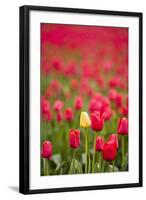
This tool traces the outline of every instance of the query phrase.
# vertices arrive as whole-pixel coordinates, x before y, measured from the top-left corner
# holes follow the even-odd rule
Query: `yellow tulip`
[[[90,119],[87,113],[85,112],[81,112],[80,119],[80,127],[85,128],[86,128],[90,127],[91,123]]]

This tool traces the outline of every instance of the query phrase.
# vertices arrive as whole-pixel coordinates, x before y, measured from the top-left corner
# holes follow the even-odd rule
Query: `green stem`
[[[92,166],[92,173],[94,173],[95,162],[95,158],[96,148],[95,149],[96,145],[96,133],[94,137],[93,149],[93,153]]]
[[[115,160],[113,160],[112,163],[112,169],[114,173],[115,164]]]
[[[124,161],[124,136],[122,136],[122,167],[123,169]]]
[[[102,172],[104,172],[105,160],[103,160],[102,167]]]
[[[69,131],[65,132],[65,139],[66,143],[65,141],[66,145],[65,144],[66,148],[65,146],[65,153],[64,151],[66,158],[66,162],[68,159],[68,157],[70,152],[68,151],[70,151],[69,144],[69,135],[71,124],[69,121],[67,124],[67,128],[68,130]]]
[[[49,160],[45,158],[43,158],[43,169],[44,167],[43,171],[44,169],[44,174],[45,176],[49,175],[49,168],[50,168],[49,164]]]
[[[75,160],[76,152],[76,148],[73,153],[73,169],[75,175]]]
[[[99,167],[100,172],[101,171],[102,163],[102,158],[101,160],[102,156],[101,158],[101,152],[99,150],[98,155],[99,159],[98,157]]]
[[[86,157],[85,168],[85,173],[87,173],[88,163],[87,164],[88,160],[87,162],[88,158],[88,137],[87,132],[85,127],[85,153]]]

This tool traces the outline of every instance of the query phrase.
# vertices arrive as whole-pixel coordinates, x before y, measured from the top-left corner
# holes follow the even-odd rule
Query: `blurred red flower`
[[[72,79],[70,83],[72,89],[77,89],[78,87],[78,81],[76,79]]]
[[[126,106],[121,108],[121,112],[124,116],[128,116],[128,107]]]
[[[42,113],[46,113],[50,108],[50,103],[43,97],[41,97],[41,109]]]
[[[73,112],[72,108],[67,108],[65,111],[64,116],[67,121],[71,121],[73,118]]]
[[[105,120],[110,120],[112,115],[112,109],[110,107],[106,107],[104,110],[104,112],[103,112],[105,116],[104,117]]]
[[[110,89],[108,96],[109,96],[110,101],[115,101],[117,95],[117,91],[113,89]]]
[[[56,112],[57,112],[61,111],[62,107],[63,109],[64,103],[60,100],[56,100],[53,107]]]
[[[56,118],[58,122],[61,122],[63,118],[63,116],[61,112],[57,112],[57,114]]]
[[[43,120],[50,121],[52,117],[50,108],[50,104],[43,96],[41,99],[41,111],[42,117],[45,119]]]
[[[53,66],[55,70],[60,71],[62,70],[62,64],[61,60],[60,60],[56,58],[57,59],[53,59],[52,63],[52,67]]]
[[[116,107],[119,108],[122,106],[123,98],[122,94],[118,93],[117,94],[115,100]]]
[[[74,106],[76,110],[78,110],[82,109],[83,105],[83,101],[81,97],[76,97],[74,102]]]

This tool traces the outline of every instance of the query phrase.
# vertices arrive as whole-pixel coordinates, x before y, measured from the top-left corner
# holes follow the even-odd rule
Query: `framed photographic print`
[[[20,9],[20,192],[24,194],[90,190],[131,187],[138,187],[142,186],[142,13],[132,12],[110,11],[82,9],[33,6],[22,6]]]

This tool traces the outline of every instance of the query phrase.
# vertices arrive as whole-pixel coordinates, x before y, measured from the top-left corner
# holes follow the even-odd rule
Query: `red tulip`
[[[126,106],[121,108],[121,112],[124,116],[128,116],[128,107]]]
[[[73,118],[73,113],[72,108],[67,108],[65,111],[65,118],[67,121],[71,121]]]
[[[65,75],[69,76],[76,75],[76,68],[77,70],[76,63],[74,61],[70,61],[67,65],[65,69],[64,70]]]
[[[70,142],[70,146],[73,148],[78,148],[80,145],[80,131],[78,130],[70,130],[70,139],[69,137]]]
[[[121,79],[118,77],[113,77],[111,80],[110,78],[109,85],[112,89],[113,88],[121,87]]]
[[[102,150],[103,154],[103,159],[107,161],[111,161],[115,160],[117,152],[117,150],[114,144],[112,143],[108,143],[108,142],[104,144],[103,151]]]
[[[118,107],[118,108],[122,106],[123,97],[122,94],[117,94],[116,98],[115,99],[116,106]]]
[[[99,76],[98,76],[96,80],[97,83],[100,88],[103,89],[105,87],[105,83],[103,77]]]
[[[41,156],[44,158],[51,159],[52,155],[52,143],[49,141],[44,141],[42,145]]]
[[[54,110],[57,112],[61,111],[61,110],[63,107],[64,103],[62,101],[58,100],[56,100],[54,104]]]
[[[43,96],[41,99],[41,108],[42,114],[43,114],[47,113],[50,108],[50,104]]]
[[[83,102],[81,97],[76,97],[74,105],[76,110],[78,110],[82,109],[83,105]]]
[[[117,134],[111,134],[109,138],[109,142],[113,143],[117,149],[119,146],[118,138]]]
[[[124,118],[124,117],[120,119],[118,123],[118,134],[123,135],[128,135],[128,122],[127,118]]]
[[[105,117],[104,116],[105,120],[110,120],[110,119],[112,115],[112,109],[109,107],[108,107],[104,109],[104,113]]]
[[[42,96],[41,103],[41,108],[42,116],[44,120],[49,121],[51,120],[52,116],[50,108],[50,103],[43,97]]]
[[[104,146],[104,141],[102,137],[101,136],[97,136],[96,139],[96,151],[102,151]]]
[[[44,92],[44,95],[46,98],[50,98],[53,94],[53,93],[49,86],[48,86]]]
[[[58,122],[61,122],[63,118],[62,113],[60,112],[58,112],[56,118]]]
[[[101,112],[96,111],[92,113],[91,116],[91,126],[93,130],[97,131],[101,131],[103,128],[104,123],[104,119],[105,115],[100,113]]]
[[[49,121],[47,122],[51,121],[52,117],[52,114],[50,110],[47,111],[47,112],[43,114],[43,116],[44,120]]]
[[[78,87],[78,81],[76,79],[72,79],[70,83],[72,89],[76,90]]]
[[[62,63],[61,60],[57,59],[55,59],[52,61],[52,65],[54,68],[55,69],[58,71],[61,71],[62,67]]]
[[[117,95],[117,91],[113,89],[112,88],[109,92],[109,97],[110,101],[114,101]]]
[[[103,107],[103,105],[101,101],[97,101],[97,100],[93,98],[93,100],[92,98],[89,104],[89,110],[91,113],[97,111],[101,111]]]
[[[51,81],[50,84],[50,90],[54,91],[56,93],[60,92],[60,91],[62,87],[61,88],[61,84],[57,79],[56,81],[55,79]]]

